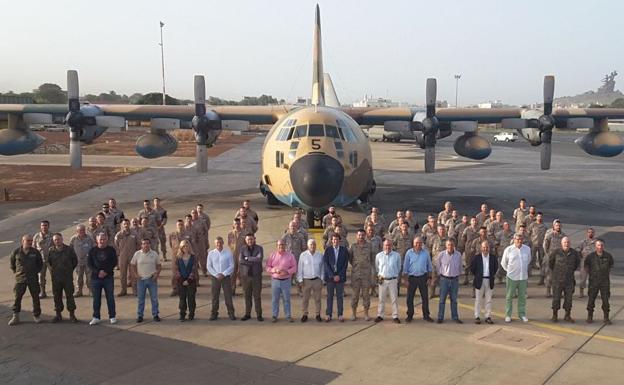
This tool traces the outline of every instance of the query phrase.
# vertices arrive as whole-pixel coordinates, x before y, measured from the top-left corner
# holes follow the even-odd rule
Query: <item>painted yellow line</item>
[[[587,337],[591,337],[602,340],[619,343],[624,343],[624,338],[612,337],[598,334],[594,335],[593,333],[584,331],[576,330],[572,328],[565,327],[557,325],[545,323],[537,321],[529,321],[529,324],[542,328],[564,333],[581,336]],[[474,310],[474,306],[461,303],[458,302],[458,306],[465,309]],[[501,318],[505,318],[505,314],[493,311],[492,310],[492,314],[496,316]]]
[[[317,244],[317,250],[322,253],[324,252],[324,247],[322,235],[323,235],[324,231],[323,229],[313,228],[315,229],[310,229],[308,233],[314,238]]]

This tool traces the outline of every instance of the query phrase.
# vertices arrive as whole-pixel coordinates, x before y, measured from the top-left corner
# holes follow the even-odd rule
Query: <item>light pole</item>
[[[459,79],[461,78],[461,74],[455,74],[454,77],[456,81],[456,85],[455,102],[455,108],[458,108],[458,87]]]
[[[162,90],[163,88],[162,97],[162,104],[166,106],[166,99],[165,78],[164,57],[163,33],[163,28],[165,24],[161,21],[160,22],[160,43],[159,43],[161,50],[161,59],[162,81]]]

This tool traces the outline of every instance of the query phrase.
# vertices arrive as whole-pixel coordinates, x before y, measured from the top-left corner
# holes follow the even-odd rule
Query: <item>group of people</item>
[[[61,321],[65,296],[70,320],[76,322],[74,297],[82,296],[85,285],[93,297],[93,326],[100,322],[101,292],[105,293],[110,323],[116,323],[114,275],[117,268],[120,275],[120,290],[117,296],[127,296],[129,288],[137,298],[137,322],[143,322],[146,296],[149,292],[153,321],[160,321],[158,306],[158,279],[169,250],[171,254],[171,296],[179,296],[179,321],[195,319],[197,288],[203,278],[210,278],[212,303],[210,320],[218,320],[220,298],[222,290],[229,319],[236,320],[233,298],[238,286],[242,287],[245,305],[242,321],[249,320],[254,309],[257,321],[263,321],[261,298],[262,279],[265,272],[271,276],[272,322],[278,322],[281,304],[287,321],[292,322],[291,287],[296,284],[302,299],[302,323],[309,320],[309,301],[313,299],[315,320],[329,322],[335,317],[344,322],[345,283],[350,282],[352,319],[356,321],[361,296],[365,320],[370,320],[370,297],[377,294],[379,299],[375,322],[384,321],[386,301],[390,300],[393,322],[399,323],[398,298],[402,283],[407,289],[407,322],[413,321],[416,290],[420,293],[423,320],[434,323],[428,304],[439,288],[438,324],[443,322],[447,297],[450,297],[451,319],[460,324],[457,306],[460,276],[467,285],[472,277],[475,323],[481,323],[481,312],[484,307],[484,322],[491,324],[492,293],[496,283],[506,282],[505,322],[511,322],[513,298],[517,297],[518,317],[527,323],[526,305],[528,277],[537,269],[547,294],[552,297],[553,321],[557,322],[562,296],[566,322],[571,322],[572,295],[575,289],[575,272],[580,271],[580,297],[588,287],[587,322],[592,322],[596,298],[600,293],[605,323],[609,323],[610,270],[613,266],[613,258],[591,227],[578,249],[572,248],[557,219],[549,230],[544,223],[542,213],[522,199],[508,222],[502,212],[491,209],[484,203],[476,216],[460,215],[449,201],[438,215],[429,214],[426,225],[420,226],[412,211],[399,211],[389,225],[377,208],[373,208],[351,244],[347,240],[348,230],[333,206],[322,220],[324,251],[320,251],[315,239],[309,237],[307,223],[298,209],[264,264],[264,248],[256,243],[259,218],[246,199],[237,211],[226,239],[220,236],[214,238],[214,248],[210,248],[210,219],[200,204],[176,224],[176,230],[166,235],[167,211],[157,198],[145,201],[137,216],[129,220],[111,198],[85,227],[82,223],[66,245],[60,233],[51,234],[48,220],[41,221],[39,233],[23,235],[20,246],[11,254],[11,268],[15,275],[15,301],[9,326],[18,324],[22,298],[28,288],[33,299],[34,322],[40,322],[41,307],[39,299],[46,297],[46,275],[49,268],[54,299],[55,322]],[[321,314],[323,285],[327,292],[324,319]],[[74,296],[74,272],[78,277]]]

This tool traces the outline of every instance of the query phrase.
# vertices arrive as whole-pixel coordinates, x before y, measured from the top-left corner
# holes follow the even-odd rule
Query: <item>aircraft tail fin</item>
[[[321,26],[320,23],[320,9],[318,3],[316,7],[314,36],[313,57],[313,69],[312,100],[312,104],[316,106],[325,106],[324,78],[322,52]]]
[[[338,108],[341,106],[339,100],[329,73],[324,73],[324,82],[323,84],[326,91],[325,94],[325,104],[330,107]]]

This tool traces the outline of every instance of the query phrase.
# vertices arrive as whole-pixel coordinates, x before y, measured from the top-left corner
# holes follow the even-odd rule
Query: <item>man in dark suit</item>
[[[344,322],[343,311],[344,284],[346,280],[346,274],[348,262],[348,251],[345,247],[340,246],[341,238],[340,234],[334,233],[331,237],[331,246],[325,249],[323,257],[324,269],[323,278],[326,283],[327,291],[326,322],[330,322],[332,317],[334,292],[336,296],[338,318],[340,322]]]
[[[485,322],[488,324],[493,324],[491,317],[491,304],[492,294],[495,282],[494,278],[498,268],[497,258],[490,254],[489,242],[485,240],[481,242],[480,248],[481,252],[473,257],[470,263],[470,270],[474,276],[473,285],[475,292],[475,307],[474,312],[476,325],[481,323],[480,315],[483,298],[485,298]]]
[[[239,264],[240,274],[245,300],[245,315],[241,318],[241,322],[251,319],[252,299],[255,308],[258,321],[263,321],[261,301],[262,277],[263,269],[262,265],[263,255],[263,248],[255,243],[255,237],[251,232],[245,236],[246,245],[239,251]]]

